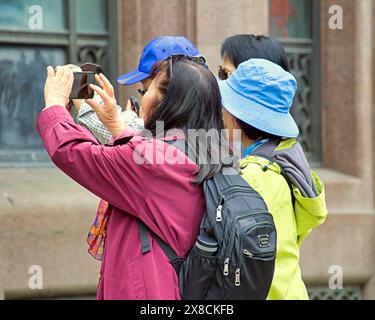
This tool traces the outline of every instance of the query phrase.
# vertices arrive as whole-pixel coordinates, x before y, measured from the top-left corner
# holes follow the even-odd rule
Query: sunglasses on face
[[[137,90],[138,92],[142,97],[146,94],[147,90],[145,89],[139,89]]]
[[[227,71],[221,66],[219,66],[218,69],[218,78],[221,80],[227,80],[229,78],[232,73],[232,72]]]
[[[187,60],[192,61],[201,65],[207,68],[206,61],[206,59],[202,56],[194,57],[181,54],[177,54],[179,55],[173,55],[168,58],[170,66],[170,78],[172,78],[173,74],[173,62],[178,61]]]

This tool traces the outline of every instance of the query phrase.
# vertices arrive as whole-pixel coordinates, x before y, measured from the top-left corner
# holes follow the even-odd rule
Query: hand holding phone
[[[47,77],[44,89],[45,107],[50,107],[54,105],[60,105],[66,107],[69,101],[68,97],[71,90],[74,79],[73,72],[68,68],[58,66],[55,71],[52,66],[48,66],[47,71]]]
[[[124,131],[125,127],[124,123],[121,117],[121,113],[118,109],[113,86],[111,84],[107,78],[102,74],[94,76],[99,85],[90,84],[90,87],[101,97],[102,101],[100,104],[92,99],[87,99],[86,101],[92,108],[96,113],[99,119],[107,129],[111,132],[112,136],[116,137]]]

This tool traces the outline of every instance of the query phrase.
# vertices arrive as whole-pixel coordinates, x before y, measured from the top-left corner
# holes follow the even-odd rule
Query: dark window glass
[[[44,106],[43,90],[46,74],[46,67],[49,65],[60,65],[65,64],[65,50],[58,48],[42,48],[14,47],[0,46],[0,152],[21,150],[42,149],[42,144],[35,127],[35,121],[38,114]]]
[[[77,32],[89,33],[101,33],[106,31],[106,6],[104,0],[81,0],[75,1],[76,9]]]

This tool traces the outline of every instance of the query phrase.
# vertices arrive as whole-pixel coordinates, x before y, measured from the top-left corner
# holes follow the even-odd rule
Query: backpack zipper
[[[243,250],[243,254],[247,257],[251,258],[254,257],[254,254],[245,249]]]
[[[238,287],[240,286],[240,268],[237,268],[235,272],[235,286]]]
[[[224,275],[227,276],[229,275],[229,264],[230,260],[229,255],[231,249],[234,249],[230,247],[233,246],[233,243],[235,232],[231,232],[230,238],[228,242],[228,246],[225,253],[225,256],[223,272]],[[264,212],[259,212],[256,210],[259,213],[253,214],[255,213],[248,213],[243,215],[239,215],[232,221],[231,230],[232,230],[235,223],[238,220],[252,216],[254,217],[259,215],[263,215],[266,213]]]
[[[216,209],[216,222],[222,222],[222,212],[224,201],[224,197],[225,196],[221,195],[219,205]]]
[[[224,276],[228,276],[229,274],[229,258],[226,258],[224,262],[224,266],[223,273]]]
[[[249,186],[250,187],[240,186],[233,186],[235,187],[230,187],[223,190],[222,189],[221,195],[222,193],[222,197],[224,197],[232,193],[237,192],[254,193],[254,190]]]
[[[249,213],[242,215],[237,216],[232,222],[231,229],[229,230],[232,230],[234,226],[235,223],[239,220],[241,220],[250,217],[255,217],[261,215],[268,214],[270,213],[264,212],[260,212],[257,210],[253,210],[257,212],[258,213]],[[228,247],[227,247],[225,256],[228,257],[232,246],[233,246],[234,236],[235,236],[235,232],[232,231],[231,234],[230,238],[228,242]],[[259,224],[265,223],[263,222],[257,222],[249,229],[251,229]]]
[[[225,200],[228,200],[228,196],[233,193],[238,192],[252,193],[253,192],[250,188],[246,187],[243,187],[238,186],[234,187],[230,187],[222,191],[221,195],[220,196],[219,206],[216,209],[216,222],[222,222],[222,214],[223,206],[225,202]]]

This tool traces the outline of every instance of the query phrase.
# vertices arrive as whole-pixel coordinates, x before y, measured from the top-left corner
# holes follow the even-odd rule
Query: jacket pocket
[[[129,260],[128,264],[129,274],[129,281],[128,286],[130,295],[130,299],[139,300],[146,300],[147,298],[145,287],[142,270],[142,265],[140,256],[138,256],[134,258]]]

